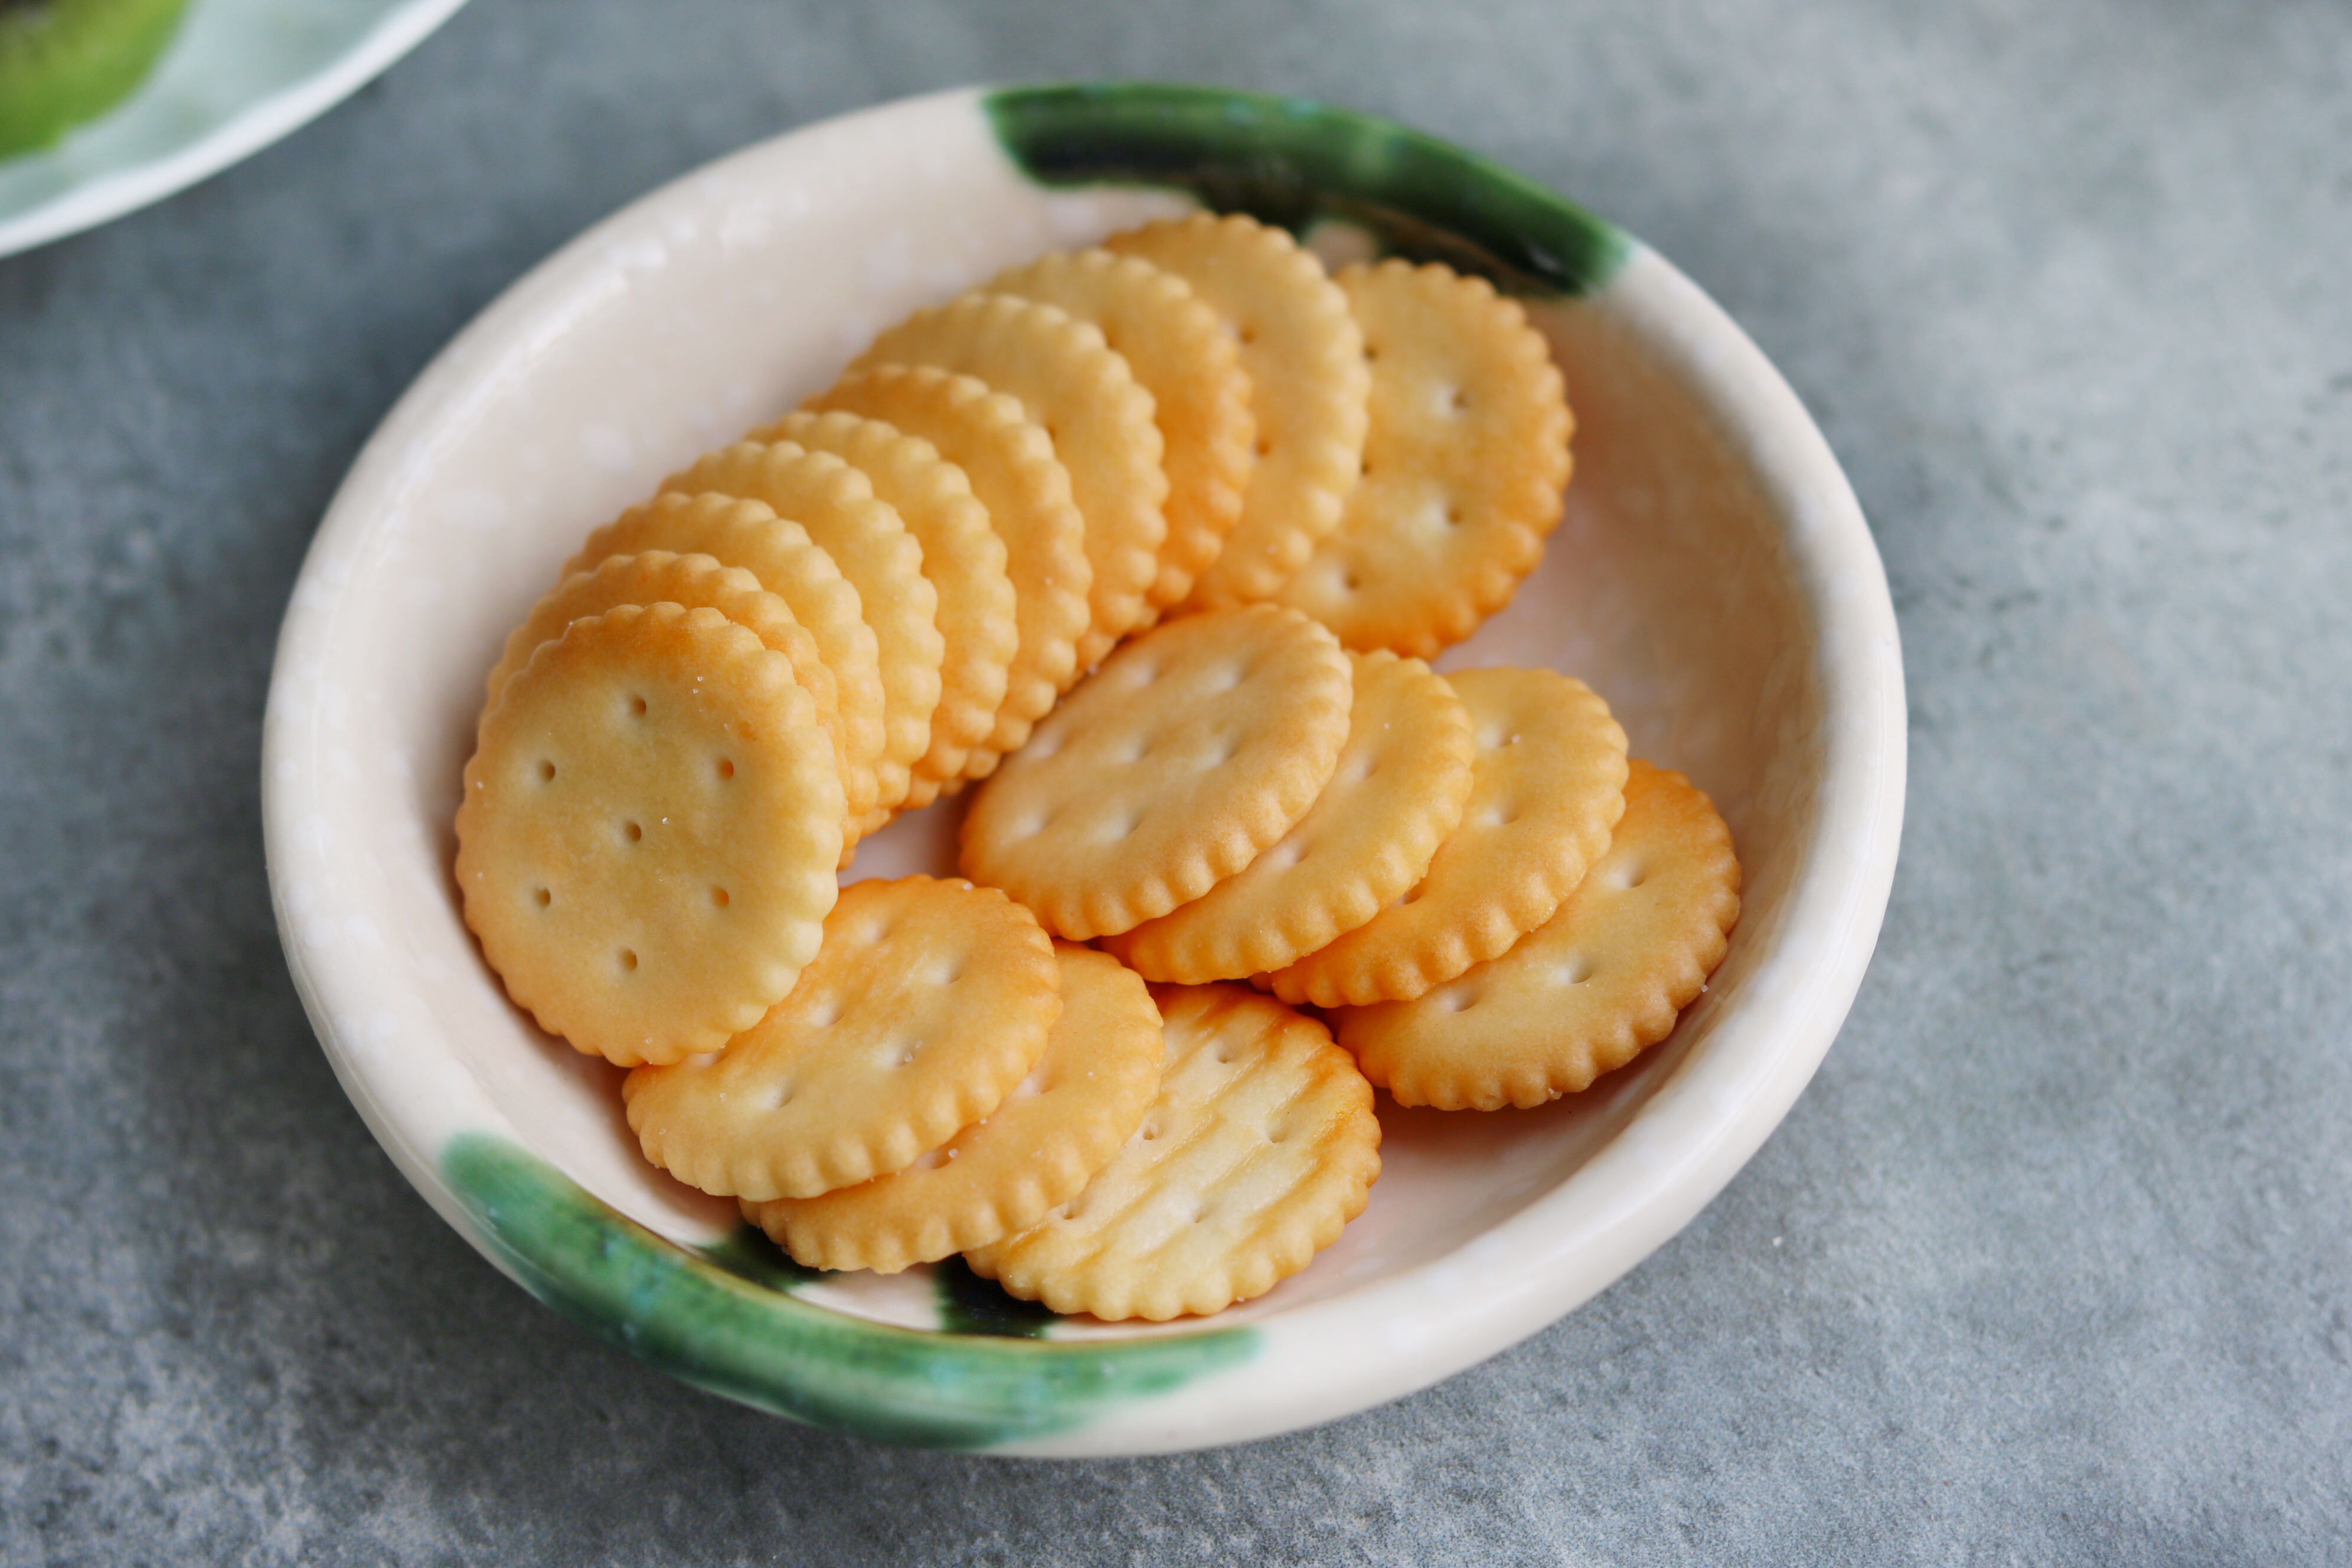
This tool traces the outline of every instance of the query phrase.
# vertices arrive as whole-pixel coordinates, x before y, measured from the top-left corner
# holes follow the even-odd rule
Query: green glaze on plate
[[[1012,1296],[993,1281],[979,1277],[958,1257],[928,1267],[937,1291],[937,1306],[942,1328],[953,1333],[1026,1338],[1044,1338],[1058,1316],[1044,1306]],[[825,1272],[798,1264],[758,1227],[746,1223],[721,1241],[697,1248],[702,1257],[722,1269],[758,1285],[786,1293],[825,1279]]]
[[[1112,1343],[1072,1343],[1009,1336],[1003,1322],[982,1332],[929,1332],[879,1324],[794,1299],[780,1288],[817,1277],[736,1237],[697,1257],[618,1214],[539,1158],[495,1134],[464,1133],[446,1144],[439,1165],[488,1248],[539,1298],[660,1368],[706,1389],[786,1416],[892,1442],[963,1449],[1074,1429],[1108,1405],[1150,1397],[1253,1358],[1260,1344],[1255,1331],[1240,1327]]]
[[[990,93],[982,101],[998,142],[1030,179],[1046,185],[1142,184],[1184,189],[1213,211],[1244,212],[1304,237],[1318,223],[1342,220],[1368,232],[1382,254],[1447,262],[1520,294],[1577,296],[1599,290],[1622,264],[1633,244],[1623,233],[1555,194],[1496,164],[1390,121],[1316,103],[1194,87],[1139,83],[1013,88]]]
[[[797,1288],[822,1280],[824,1272],[800,1265],[757,1227],[747,1223],[740,1226],[724,1239],[695,1249],[705,1258],[723,1270],[756,1285],[788,1294]]]
[[[959,1258],[950,1258],[933,1267],[933,1277],[940,1292],[940,1309],[943,1324],[955,1332],[1042,1339],[1057,1316],[1049,1308],[1012,1296],[994,1281],[978,1276]]]
[[[958,1257],[928,1267],[936,1291],[940,1327],[952,1333],[1043,1339],[1058,1317],[1049,1308],[1012,1296],[993,1281],[979,1277]],[[696,1249],[704,1258],[727,1272],[767,1289],[789,1294],[827,1278],[825,1272],[798,1264],[758,1227],[745,1223],[722,1240]]]

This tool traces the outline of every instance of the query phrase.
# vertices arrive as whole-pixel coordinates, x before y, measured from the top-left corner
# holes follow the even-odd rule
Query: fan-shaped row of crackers
[[[1329,274],[1285,234],[1245,218],[1197,216],[1042,259],[892,328],[806,407],[695,462],[588,541],[494,668],[457,826],[464,913],[511,997],[553,1033],[625,1067],[628,1120],[653,1162],[743,1210],[803,1264],[890,1270],[958,1253],[1017,1295],[1107,1318],[1213,1311],[1300,1269],[1362,1209],[1380,1166],[1372,1085],[1409,1105],[1524,1107],[1580,1089],[1666,1034],[1725,952],[1739,881],[1727,830],[1686,780],[1634,760],[1600,697],[1547,670],[1432,671],[1424,662],[1509,601],[1559,518],[1571,425],[1559,374],[1517,306],[1445,268],[1387,263]],[[899,814],[977,784],[962,830],[962,881],[837,882],[859,839]]]

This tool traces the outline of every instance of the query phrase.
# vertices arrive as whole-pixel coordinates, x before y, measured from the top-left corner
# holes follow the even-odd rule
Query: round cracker
[[[1165,443],[1164,464],[1169,488],[1164,511],[1167,528],[1156,577],[1145,595],[1155,609],[1179,603],[1221,552],[1238,519],[1254,453],[1256,426],[1250,410],[1250,384],[1234,335],[1179,276],[1139,258],[1096,250],[1055,254],[1001,274],[983,286],[983,292],[1015,296],[1052,305],[1097,327],[1154,400],[1154,417]]]
[[[927,364],[972,376],[1016,399],[1048,436],[1070,479],[1073,500],[1085,521],[1090,622],[1076,650],[1079,671],[1091,668],[1118,638],[1157,618],[1146,594],[1158,575],[1168,482],[1150,394],[1137,383],[1124,358],[1108,348],[1099,329],[1049,305],[998,295],[968,295],[941,307],[922,310],[883,332],[850,369],[855,372],[889,363]]]
[[[726,564],[749,570],[765,590],[786,601],[798,623],[807,629],[836,682],[847,808],[854,821],[871,812],[878,787],[875,770],[884,742],[884,709],[876,635],[864,619],[859,597],[830,554],[814,544],[800,523],[781,519],[763,502],[711,495],[688,497],[667,492],[630,509],[614,522],[598,529],[564,567],[564,576],[593,568],[609,556],[657,550],[709,555]]]
[[[1739,910],[1739,869],[1727,828],[1706,796],[1681,775],[1636,760],[1630,762],[1623,812],[1608,849],[1549,921],[1520,939],[1508,952],[1412,1001],[1334,1010],[1333,1027],[1374,1083],[1387,1088],[1399,1103],[1444,1109],[1530,1107],[1586,1088],[1666,1037],[1722,959]]]
[[[729,1043],[723,1054],[633,1071],[622,1087],[628,1120],[649,1160],[702,1191],[758,1201],[814,1195],[902,1169],[996,1108],[1035,1065],[1060,1010],[1058,973],[1051,943],[1029,914],[994,889],[915,877],[850,884],[824,924],[824,946],[790,994]]]
[[[1313,255],[1301,249],[1287,233],[1242,215],[1198,214],[1113,236],[1104,247],[1177,273],[1226,322],[1248,380],[1256,445],[1238,520],[1217,559],[1196,582],[1186,603],[1195,608],[1218,608],[1272,597],[1305,562],[1317,542],[1339,525],[1344,499],[1356,482],[1365,441],[1369,382],[1360,330],[1344,297]]]
[[[1572,425],[1559,372],[1517,302],[1499,297],[1489,283],[1436,264],[1417,267],[1395,260],[1345,268],[1337,279],[1360,324],[1371,365],[1370,417],[1360,477],[1338,525],[1277,596],[1330,626],[1351,648],[1384,647],[1427,658],[1467,637],[1512,598],[1561,515]]]
[[[866,1268],[887,1274],[992,1242],[1036,1224],[1050,1209],[1077,1194],[1136,1130],[1158,1089],[1165,1050],[1160,1016],[1141,979],[1106,954],[1068,942],[1055,943],[1063,1007],[1035,1068],[994,1110],[896,1173],[817,1196],[742,1204],[744,1214],[803,1266],[827,1269]]]
[[[842,845],[843,795],[814,705],[786,658],[713,608],[621,606],[570,625],[558,640],[541,645],[481,721],[457,819],[456,874],[467,920],[512,1000],[576,1047],[622,1065],[669,1061],[719,1047],[787,994],[818,950]]]
[[[1458,826],[1439,847],[1420,884],[1368,922],[1262,981],[1286,1002],[1328,1007],[1412,999],[1509,949],[1521,935],[1549,920],[1605,848],[1624,807],[1626,738],[1603,700],[1580,681],[1542,669],[1486,668],[1445,676],[1469,712],[1475,748],[1471,794]]]
[[[1164,1021],[1167,1057],[1160,1089],[1139,1128],[1079,1195],[1034,1228],[966,1253],[973,1270],[1059,1312],[1162,1321],[1187,1313],[1207,1313],[1256,1296],[1305,1268],[1364,1207],[1380,1171],[1380,1131],[1370,1087],[1321,1025],[1244,987],[1153,987]]]
[[[835,770],[840,771],[843,743],[836,682],[808,632],[797,623],[784,601],[762,589],[757,578],[742,568],[725,566],[709,555],[651,551],[637,554],[609,556],[590,572],[575,574],[539,602],[526,620],[509,635],[502,658],[488,677],[486,708],[496,704],[508,682],[541,644],[557,639],[572,621],[596,616],[621,605],[673,603],[686,608],[712,608],[758,635],[764,645],[792,659],[796,679],[812,697],[819,722],[835,749]],[[845,773],[845,799],[851,787]]]
[[[1312,807],[1283,838],[1200,898],[1106,942],[1106,946],[1148,979],[1192,984],[1246,977],[1282,967],[1370,921],[1423,878],[1435,851],[1458,823],[1472,785],[1473,741],[1468,713],[1447,683],[1421,662],[1382,654],[1350,656],[1353,674],[1349,734],[1334,771]]]
[[[830,556],[859,597],[862,616],[874,633],[884,712],[884,744],[876,763],[877,798],[859,831],[872,831],[906,798],[913,763],[928,750],[931,721],[940,697],[944,642],[938,626],[938,593],[922,571],[922,552],[894,508],[877,498],[867,476],[838,457],[793,445],[743,442],[706,453],[690,467],[664,479],[659,489],[667,493],[723,495],[763,502],[780,516],[799,522],[815,544]]]
[[[888,366],[848,376],[810,402],[810,409],[845,411],[881,420],[931,442],[944,458],[962,470],[1006,550],[1006,570],[1015,595],[1016,649],[1008,666],[1006,691],[990,736],[968,754],[964,777],[986,777],[1003,754],[1023,745],[1034,726],[1076,678],[1076,644],[1089,624],[1087,590],[1091,581],[1084,521],[1072,500],[1069,477],[1044,430],[1029,419],[1020,402],[973,378],[929,367]]]
[[[1075,689],[978,794],[961,828],[961,867],[969,877],[1007,889],[1055,933],[1079,941],[1126,931],[1204,894],[1290,830],[1329,779],[1346,736],[1351,679],[1347,657],[1326,630],[1293,611],[1255,606],[1170,621],[1122,647],[1092,678]]]
[[[946,782],[962,776],[971,750],[990,737],[1007,689],[1008,668],[1018,644],[1014,591],[1007,573],[1007,551],[961,468],[942,458],[931,443],[886,423],[845,412],[791,415],[768,427],[760,439],[792,442],[809,449],[833,452],[867,475],[877,497],[893,507],[922,551],[922,571],[938,592],[938,627],[943,640],[940,694],[928,750],[916,761],[903,810],[927,805]]]

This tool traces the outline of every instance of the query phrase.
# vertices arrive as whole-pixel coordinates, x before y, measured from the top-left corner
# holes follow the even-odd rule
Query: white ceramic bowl
[[[1797,397],[1724,312],[1662,258],[1559,198],[1445,145],[1360,115],[1200,89],[1123,87],[956,92],[890,105],[779,137],[686,176],[593,228],[509,289],[426,370],[356,462],[313,544],[283,627],[265,733],[266,818],[271,881],[291,971],[334,1068],[370,1126],[420,1192],[495,1263],[535,1293],[692,1383],[786,1415],[903,1441],[1066,1455],[1157,1451],[1242,1440],[1329,1420],[1438,1381],[1543,1327],[1611,1283],[1685,1224],[1751,1155],[1803,1088],[1840,1027],[1876,939],[1895,858],[1905,779],[1905,707],[1895,626],[1881,565],[1847,481]],[[1613,704],[1641,756],[1685,771],[1718,802],[1743,858],[1745,910],[1723,969],[1670,1040],[1582,1094],[1537,1111],[1449,1114],[1382,1106],[1384,1172],[1365,1215],[1303,1274],[1217,1318],[1154,1326],[1047,1320],[951,1266],[887,1279],[808,1273],[638,1157],[620,1115],[614,1071],[543,1036],[505,1001],[458,918],[449,828],[486,668],[580,539],[677,465],[820,389],[879,326],[1045,249],[1079,244],[1199,199],[1287,221],[1333,257],[1400,249],[1483,268],[1524,297],[1563,366],[1579,422],[1566,520],[1517,602],[1444,664],[1545,663],[1584,677]],[[900,823],[861,852],[856,876],[947,868],[952,826],[938,809]]]

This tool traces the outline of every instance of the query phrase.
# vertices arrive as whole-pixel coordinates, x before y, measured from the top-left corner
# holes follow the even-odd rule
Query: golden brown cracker
[[[1055,943],[1062,1007],[1042,1056],[1028,1077],[992,1112],[896,1173],[814,1197],[743,1204],[743,1213],[803,1266],[827,1269],[866,1268],[888,1274],[999,1239],[1039,1222],[1048,1210],[1076,1195],[1135,1131],[1157,1090],[1165,1052],[1159,1014],[1141,979],[1107,955],[1066,942]]]
[[[787,997],[728,1043],[723,1053],[634,1071],[623,1086],[628,1121],[650,1161],[706,1193],[757,1200],[813,1196],[902,1169],[994,1110],[1035,1065],[1060,1009],[1058,973],[1051,943],[1027,912],[993,889],[918,877],[850,884],[824,924],[823,947]]]
[[[712,608],[758,635],[766,646],[792,659],[796,679],[812,697],[819,722],[839,755],[843,745],[836,682],[808,632],[797,623],[784,601],[761,588],[756,577],[743,568],[725,566],[708,555],[650,551],[636,555],[609,556],[590,572],[575,574],[541,601],[509,637],[502,658],[488,678],[486,708],[496,705],[507,683],[542,644],[557,639],[572,621],[596,616],[624,605],[677,604],[685,608]]]
[[[913,763],[926,752],[940,690],[944,641],[938,626],[938,594],[922,571],[922,552],[895,508],[877,498],[867,476],[838,457],[793,445],[742,442],[711,451],[660,484],[665,493],[724,495],[761,502],[799,524],[835,563],[859,597],[862,617],[874,633],[884,712],[884,744],[875,763],[877,793],[873,810],[884,814],[905,801]],[[869,830],[880,822],[868,818],[860,827]]]
[[[1672,1033],[1680,1010],[1696,999],[1724,954],[1739,910],[1739,869],[1727,828],[1706,796],[1681,775],[1634,759],[1624,788],[1625,806],[1608,849],[1552,917],[1501,955],[1412,1001],[1335,1010],[1331,1016],[1339,1041],[1355,1053],[1369,1078],[1402,1103],[1443,1109],[1528,1107],[1582,1089]]]
[[[894,508],[922,551],[922,570],[938,592],[938,626],[943,640],[940,699],[932,720],[929,749],[916,761],[904,810],[929,805],[944,783],[961,777],[972,749],[989,739],[1006,693],[1009,668],[1018,645],[1014,589],[1007,572],[1007,550],[961,468],[941,457],[932,443],[881,421],[838,412],[793,414],[770,426],[767,438],[834,453],[866,474],[877,497]]]
[[[482,719],[457,816],[456,873],[467,921],[513,1000],[576,1047],[628,1067],[716,1049],[783,996],[816,953],[824,917],[834,904],[844,814],[841,786],[811,699],[795,680],[791,661],[713,608],[622,606],[571,624],[558,640],[541,646]]]
[[[1078,940],[1123,931],[1193,899],[1235,873],[1297,824],[1330,776],[1347,733],[1351,678],[1347,658],[1327,631],[1295,612],[1255,606],[1170,621],[1122,647],[1059,706],[978,794],[961,828],[961,864],[968,876],[1008,889],[1056,934]]]
[[[1380,1130],[1369,1085],[1320,1025],[1244,986],[1153,987],[1164,1021],[1167,1058],[1158,1094],[1137,1131],[1078,1195],[1032,1229],[966,1253],[971,1268],[1013,1293],[1066,1313],[1162,1321],[1187,1313],[1207,1313],[1261,1294],[1308,1264],[1364,1207],[1380,1170]]]
[[[1360,330],[1344,297],[1317,259],[1284,232],[1242,215],[1197,215],[1114,235],[1104,247],[1175,272],[1228,324],[1249,383],[1256,446],[1238,520],[1219,556],[1195,583],[1187,603],[1194,608],[1218,608],[1268,598],[1279,591],[1339,522],[1344,499],[1356,482],[1366,436],[1369,380]]]
[[[1213,563],[1239,518],[1256,438],[1248,376],[1242,367],[1238,344],[1221,319],[1179,276],[1143,260],[1098,249],[1051,255],[997,275],[982,290],[1048,303],[1097,327],[1154,400],[1154,417],[1165,443],[1167,533],[1148,601],[1160,609],[1183,600],[1199,575]]]
[[[1472,791],[1458,826],[1439,847],[1421,882],[1395,906],[1262,982],[1285,1001],[1327,1007],[1413,999],[1477,963],[1498,956],[1552,915],[1606,847],[1624,807],[1625,736],[1602,700],[1580,681],[1543,669],[1486,668],[1446,676],[1469,712],[1475,749]]]
[[[891,363],[926,364],[972,376],[1019,400],[1031,418],[1045,431],[1069,476],[1073,499],[1085,521],[1091,623],[1076,647],[1077,669],[1089,669],[1119,637],[1156,618],[1146,594],[1155,580],[1167,526],[1163,510],[1168,484],[1150,394],[1137,383],[1125,360],[1105,344],[1100,330],[1054,307],[1001,295],[968,295],[941,307],[920,311],[885,331],[851,367],[853,373]]]
[[[809,632],[836,683],[847,809],[854,821],[872,811],[878,786],[875,771],[884,742],[884,706],[876,635],[864,620],[859,596],[828,552],[816,546],[799,523],[781,519],[765,503],[726,497],[665,494],[629,509],[615,521],[597,529],[564,568],[564,577],[595,567],[609,556],[656,550],[703,554],[751,572],[765,590],[786,601],[797,621]]]
[[[1006,570],[1015,594],[1016,650],[1008,666],[1006,691],[990,736],[969,752],[965,777],[986,776],[1003,754],[1023,744],[1034,725],[1076,678],[1076,647],[1090,622],[1085,521],[1071,498],[1070,479],[1043,429],[1029,419],[1018,399],[992,391],[982,381],[931,367],[890,366],[845,377],[809,403],[812,410],[837,409],[881,420],[931,442],[943,458],[961,469],[1007,551]],[[760,439],[781,424],[752,433]]]
[[[1198,899],[1105,942],[1105,946],[1149,979],[1192,984],[1244,978],[1284,966],[1371,920],[1422,878],[1437,848],[1459,821],[1472,784],[1473,742],[1468,714],[1450,686],[1421,662],[1382,654],[1351,656],[1353,679],[1349,735],[1330,778],[1310,809],[1283,838]]]
[[[1339,523],[1277,596],[1328,625],[1352,648],[1385,647],[1427,658],[1466,637],[1510,599],[1541,557],[1543,542],[1560,519],[1572,424],[1559,370],[1520,307],[1485,282],[1443,267],[1392,261],[1345,268],[1337,279],[1359,321],[1371,364],[1370,421],[1363,449],[1363,471]]]

